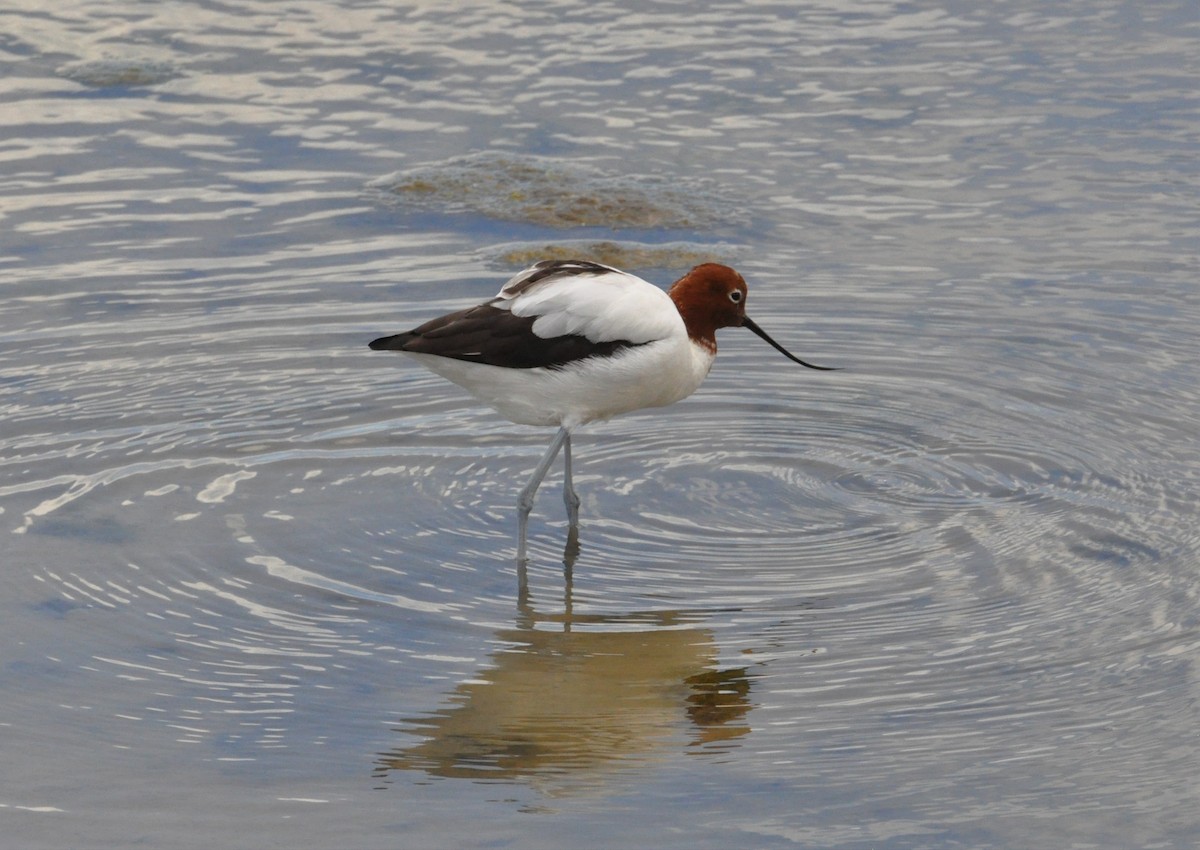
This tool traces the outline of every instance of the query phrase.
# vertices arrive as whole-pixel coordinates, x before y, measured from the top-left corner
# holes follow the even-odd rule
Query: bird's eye
[[[732,290],[728,296],[731,302],[736,303],[740,303],[743,298],[743,294],[738,290]]]

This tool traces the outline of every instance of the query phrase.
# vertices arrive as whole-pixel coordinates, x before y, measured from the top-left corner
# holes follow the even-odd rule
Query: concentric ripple
[[[1171,5],[1092,2],[980,4],[532,4],[210,3],[57,4],[12,0],[3,11],[7,135],[0,143],[0,536],[5,838],[32,848],[158,846],[396,846],[562,846],[583,836],[602,847],[1193,847],[1199,832],[1193,812],[1200,596],[1197,340],[1195,30]],[[515,564],[516,498],[552,433],[509,425],[405,358],[368,351],[367,341],[490,297],[515,265],[583,250],[665,286],[691,263],[717,258],[746,274],[753,319],[796,354],[840,372],[803,371],[737,328],[720,332],[721,353],[706,384],[685,403],[581,429],[574,440],[581,527],[568,530],[555,467],[533,510],[529,564]]]

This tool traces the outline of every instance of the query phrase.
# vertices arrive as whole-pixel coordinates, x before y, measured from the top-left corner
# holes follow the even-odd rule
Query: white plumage
[[[568,335],[581,335],[593,342],[623,340],[636,344],[665,339],[675,335],[687,336],[686,328],[674,303],[663,290],[631,274],[607,267],[605,272],[591,276],[552,276],[540,280],[522,291],[521,284],[536,270],[536,266],[515,276],[500,289],[495,304],[520,317],[535,316],[533,332],[544,339]]]
[[[633,275],[610,268],[597,275],[548,276],[521,290],[520,286],[539,268],[535,266],[513,277],[490,304],[521,318],[534,318],[531,332],[541,339],[578,335],[593,343],[623,341],[632,344],[609,355],[587,357],[559,365],[518,369],[410,351],[405,352],[430,370],[455,383],[515,423],[572,428],[638,409],[669,405],[693,393],[708,374],[716,355],[689,339],[687,329],[673,301],[664,291]]]

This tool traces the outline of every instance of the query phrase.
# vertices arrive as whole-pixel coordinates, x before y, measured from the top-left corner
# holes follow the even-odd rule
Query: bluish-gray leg
[[[518,503],[519,520],[517,561],[522,562],[526,560],[526,543],[528,518],[533,506],[536,492],[559,451],[569,438],[569,433],[564,426],[557,432],[548,449],[536,468],[530,480],[519,496]]]
[[[563,445],[565,472],[563,495],[570,526],[578,526],[580,499],[573,487],[572,474],[572,462],[570,434],[568,433]]]

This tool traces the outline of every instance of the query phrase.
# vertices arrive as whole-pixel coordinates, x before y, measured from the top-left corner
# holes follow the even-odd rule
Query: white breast
[[[626,349],[612,356],[588,358],[560,368],[511,369],[422,354],[409,354],[425,367],[460,386],[513,422],[532,425],[576,426],[639,409],[670,405],[692,394],[708,375],[715,355],[684,336]]]

